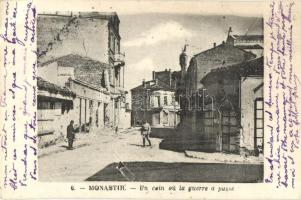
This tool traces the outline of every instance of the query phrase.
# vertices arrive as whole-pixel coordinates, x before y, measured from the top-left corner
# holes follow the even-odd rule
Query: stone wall
[[[202,88],[202,84],[200,82],[204,76],[212,70],[218,68],[236,64],[256,57],[254,54],[245,51],[230,45],[225,44],[221,44],[221,45],[203,52],[194,56],[191,60],[190,64],[187,71],[186,82],[188,89],[195,90]]]

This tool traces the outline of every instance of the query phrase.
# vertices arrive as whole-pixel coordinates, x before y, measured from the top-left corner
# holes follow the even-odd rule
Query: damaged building
[[[38,76],[44,80],[57,86],[67,88],[75,94],[70,120],[74,120],[75,124],[78,128],[78,131],[83,131],[87,132],[93,129],[108,127],[112,127],[126,128],[130,127],[130,111],[127,105],[126,100],[127,91],[124,88],[124,69],[125,65],[124,56],[120,49],[121,36],[119,34],[119,19],[117,13],[103,13],[97,12],[87,13],[58,12],[54,13],[45,13],[39,14],[37,23],[38,49],[37,53],[38,59]]]
[[[184,136],[197,138],[203,144],[212,151],[219,151],[235,153],[240,153],[257,154],[262,152],[263,146],[263,61],[262,53],[263,51],[263,36],[257,35],[232,35],[231,27],[226,41],[217,46],[215,42],[212,48],[194,55],[187,66],[188,58],[184,48],[180,56],[180,63],[182,70],[182,90],[178,91],[178,96],[181,107],[181,125]]]
[[[39,147],[47,146],[53,144],[58,140],[62,139],[66,136],[64,130],[66,130],[68,124],[64,122],[72,119],[73,104],[76,94],[69,89],[70,88],[60,86],[49,82],[39,77],[37,79],[38,92],[37,95],[38,102],[37,106],[38,112],[37,114],[38,118],[38,124],[39,126],[38,131],[39,143]]]
[[[201,112],[203,119],[203,123],[200,123],[201,129],[206,133],[205,137],[209,137],[213,139],[212,142],[216,144],[216,150],[229,152],[255,154],[263,153],[263,57],[259,57],[254,59],[237,64],[212,70],[201,81],[205,89],[205,94],[211,97],[214,101],[205,101],[203,106],[205,111]]]

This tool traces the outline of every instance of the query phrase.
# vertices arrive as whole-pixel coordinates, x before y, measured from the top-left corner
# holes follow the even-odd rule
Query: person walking
[[[145,121],[147,120],[143,120],[142,126],[141,129],[141,133],[143,141],[143,147],[145,147],[145,140],[147,140],[149,144],[149,146],[151,146],[151,142],[149,138],[149,137],[151,130],[150,124]]]
[[[75,138],[75,131],[73,126],[74,122],[75,121],[71,120],[69,125],[67,127],[67,133],[68,145],[68,149],[71,150],[73,149],[73,142]]]
[[[117,124],[115,127],[115,134],[118,134],[119,128]]]

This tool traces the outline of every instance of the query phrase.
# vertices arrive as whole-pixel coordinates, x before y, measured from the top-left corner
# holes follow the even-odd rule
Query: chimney
[[[170,67],[169,70],[169,85],[172,86],[172,75]]]
[[[142,86],[145,88],[146,87],[145,80],[144,78],[142,81]]]
[[[230,35],[232,31],[232,27],[229,27],[228,34],[229,35]]]
[[[152,79],[155,80],[156,79],[155,75],[155,71],[152,71]]]
[[[214,42],[213,45],[214,49],[216,46],[216,42]]]

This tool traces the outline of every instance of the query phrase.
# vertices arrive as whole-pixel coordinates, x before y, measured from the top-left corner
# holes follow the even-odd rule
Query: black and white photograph
[[[32,0],[2,0],[0,4],[0,79],[0,172],[0,199],[196,199],[301,199],[300,187],[301,169],[300,127],[301,57],[301,25],[301,1],[293,0],[54,0],[50,1]]]
[[[263,56],[264,48],[263,17],[215,14],[149,13],[126,14],[115,12],[88,12],[54,11],[52,12],[39,12],[37,16],[37,83],[38,165],[39,181],[48,182],[113,181],[150,182],[263,183],[264,147],[264,61]]]

